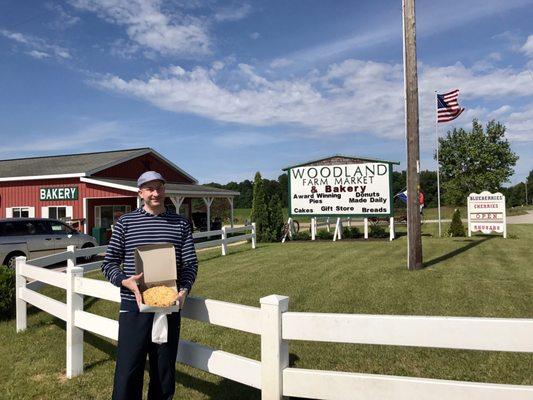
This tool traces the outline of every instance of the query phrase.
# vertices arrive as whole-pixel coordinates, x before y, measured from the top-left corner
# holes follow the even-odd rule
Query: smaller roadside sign
[[[472,232],[481,232],[485,234],[495,233],[502,234],[506,239],[506,217],[505,196],[500,193],[492,193],[484,191],[479,194],[475,193],[471,193],[468,197],[468,236],[470,237]]]

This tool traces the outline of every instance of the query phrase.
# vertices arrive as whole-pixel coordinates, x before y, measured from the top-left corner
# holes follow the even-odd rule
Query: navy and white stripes
[[[149,213],[141,207],[132,212],[121,216],[115,225],[102,266],[102,271],[104,275],[112,284],[121,288],[121,310],[137,310],[135,297],[129,289],[122,287],[121,281],[135,274],[134,249],[139,246],[156,243],[169,243],[174,245],[176,254],[177,267],[179,279],[178,285],[180,289],[185,288],[190,291],[196,277],[198,266],[192,235],[192,229],[188,220],[183,217],[168,210],[156,216]]]

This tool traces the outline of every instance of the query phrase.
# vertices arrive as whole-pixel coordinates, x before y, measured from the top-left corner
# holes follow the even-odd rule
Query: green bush
[[[322,229],[317,231],[316,236],[318,239],[325,240],[332,240],[333,238],[333,233],[326,231],[328,230]]]
[[[342,237],[346,239],[354,239],[359,238],[363,236],[359,229],[358,228],[354,226],[355,227],[345,227],[343,228]]]
[[[385,229],[382,226],[378,225],[370,225],[369,237],[376,238],[385,238],[389,235],[388,234]]]
[[[448,234],[452,237],[465,237],[466,235],[464,226],[461,219],[460,210],[456,209],[453,214],[452,221],[448,230]]]
[[[311,238],[311,236],[309,232],[305,231],[301,231],[294,235],[293,236],[293,240],[310,240]]]
[[[281,240],[281,236],[284,225],[284,221],[283,210],[282,206],[281,201],[277,194],[270,199],[268,207],[268,216],[267,220],[268,222],[269,238],[271,242],[275,242]]]
[[[0,266],[0,320],[7,319],[11,318],[13,316],[15,307],[15,271],[5,266]]]
[[[256,233],[258,242],[269,242],[271,235],[268,218],[269,218],[268,206],[266,198],[266,194],[263,180],[260,173],[258,171],[255,175],[253,189],[253,199],[251,215],[251,220],[256,223]]]

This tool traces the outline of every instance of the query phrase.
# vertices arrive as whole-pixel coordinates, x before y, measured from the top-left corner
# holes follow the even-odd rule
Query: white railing
[[[363,315],[288,312],[289,297],[272,295],[260,299],[260,308],[213,300],[190,297],[182,312],[183,317],[259,335],[261,339],[261,362],[187,341],[180,341],[177,361],[188,365],[261,390],[263,399],[280,399],[284,396],[320,399],[345,399],[357,397],[361,399],[420,400],[425,399],[454,400],[524,400],[533,398],[533,386],[481,383],[293,368],[289,367],[289,340],[427,347],[533,353],[533,319],[469,318],[383,315]],[[17,258],[16,275],[16,331],[27,329],[27,305],[31,304],[67,322],[66,342],[67,378],[83,373],[83,333],[89,331],[116,341],[118,337],[118,321],[83,311],[83,296],[90,296],[114,302],[120,302],[120,289],[107,282],[83,277],[84,269],[75,265],[76,257],[91,255],[88,250],[80,250],[70,247],[66,253],[67,265],[66,273],[44,270],[31,264],[22,257]],[[66,290],[66,304],[43,295],[28,287],[27,279],[38,279]]]
[[[220,235],[220,239],[216,239],[195,243],[195,247],[197,250],[216,246],[221,246],[221,254],[226,256],[228,248],[228,244],[251,239],[252,250],[256,248],[256,226],[254,222],[250,225],[246,225],[241,227],[224,227],[220,230],[213,230],[193,233],[193,238],[196,239],[208,237],[208,238]],[[229,234],[241,232],[246,232],[250,230],[250,233],[246,233],[242,235],[234,236],[228,236]]]

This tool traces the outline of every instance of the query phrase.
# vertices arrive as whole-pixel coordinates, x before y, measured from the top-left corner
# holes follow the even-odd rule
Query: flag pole
[[[435,91],[435,126],[436,148],[437,174],[437,187],[438,209],[438,226],[439,238],[442,234],[441,227],[441,211],[440,188],[440,175],[439,152],[438,129],[438,104],[437,91]]]

